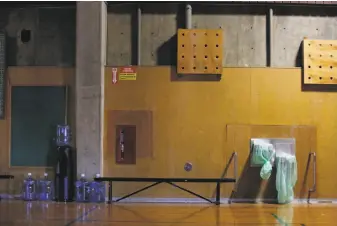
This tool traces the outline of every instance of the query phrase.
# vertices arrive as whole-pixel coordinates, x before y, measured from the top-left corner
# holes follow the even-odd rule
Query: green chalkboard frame
[[[56,156],[54,140],[56,132],[56,125],[65,123],[67,109],[66,86],[11,86],[11,107],[10,152],[10,167],[52,167]]]

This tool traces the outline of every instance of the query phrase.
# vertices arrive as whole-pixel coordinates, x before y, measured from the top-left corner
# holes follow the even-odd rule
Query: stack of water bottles
[[[32,201],[36,200],[45,201],[50,201],[54,199],[54,190],[53,182],[49,179],[47,173],[44,174],[44,178],[39,180],[35,180],[30,172],[24,182],[23,186],[22,199],[26,201]],[[75,184],[76,190],[76,195],[75,200],[78,202],[93,202],[97,203],[105,201],[105,186],[104,182],[99,182],[93,181],[89,182],[83,173],[80,178]],[[96,178],[100,177],[100,174],[96,174]]]
[[[85,174],[81,174],[81,175],[80,179],[76,182],[75,188],[76,186],[76,197],[75,197],[77,202],[93,202],[97,203],[106,201],[105,200],[105,186],[104,182],[100,182],[94,181],[90,182],[85,178]],[[96,174],[96,178],[100,177],[100,174]]]
[[[31,172],[30,174],[29,172],[27,177],[24,181],[23,190],[22,196],[23,200],[28,201],[40,200],[41,201],[49,201],[53,199],[53,185],[52,181],[48,179],[48,174],[46,173],[44,174],[44,178],[40,180],[37,181],[33,178]]]

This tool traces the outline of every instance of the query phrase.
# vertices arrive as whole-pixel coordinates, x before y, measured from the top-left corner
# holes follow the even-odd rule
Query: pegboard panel
[[[178,29],[178,39],[177,74],[222,74],[223,47],[223,31],[220,29],[213,30],[207,29]]]
[[[303,42],[303,64],[304,84],[337,84],[337,40],[313,40],[305,39]]]

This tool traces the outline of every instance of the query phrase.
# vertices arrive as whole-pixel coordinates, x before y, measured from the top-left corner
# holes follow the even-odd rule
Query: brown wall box
[[[138,110],[134,111],[130,110],[112,110],[106,112],[107,124],[107,156],[114,156],[114,160],[112,159],[108,160],[110,161],[112,160],[118,164],[135,164],[138,158],[153,158],[152,147],[152,112],[145,110]],[[122,161],[122,156],[120,150],[120,132],[122,129],[124,132],[124,157]]]

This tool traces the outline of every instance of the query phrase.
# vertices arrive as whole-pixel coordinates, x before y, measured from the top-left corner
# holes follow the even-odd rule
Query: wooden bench
[[[162,183],[167,183],[188,193],[195,196],[207,201],[213,204],[220,205],[220,183],[236,183],[236,179],[232,178],[220,178],[222,179],[216,178],[147,178],[115,177],[101,177],[99,178],[95,178],[95,181],[105,182],[109,182],[108,195],[108,203],[113,202],[112,198],[112,182],[150,182],[154,183],[150,185],[117,199],[114,202],[118,202],[131,196],[141,192]],[[200,195],[182,187],[174,183],[216,183],[216,196],[215,201],[213,201]]]

